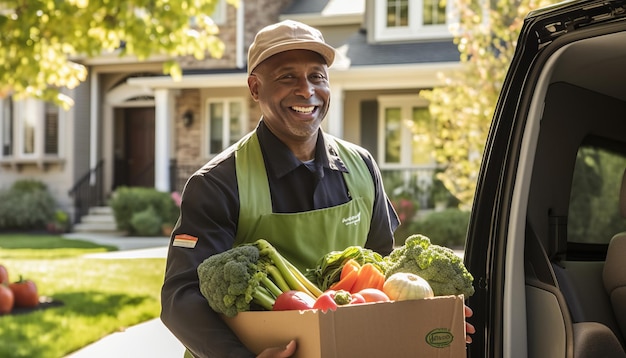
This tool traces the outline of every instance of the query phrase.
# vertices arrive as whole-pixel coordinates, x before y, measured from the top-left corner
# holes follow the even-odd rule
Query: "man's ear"
[[[254,101],[258,101],[258,79],[257,77],[253,75],[249,75],[247,80],[248,84],[249,90]]]

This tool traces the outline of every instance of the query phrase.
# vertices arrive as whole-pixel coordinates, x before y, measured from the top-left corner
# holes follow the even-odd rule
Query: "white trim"
[[[319,12],[311,13],[283,14],[279,17],[280,21],[289,19],[302,22],[314,27],[321,26],[335,26],[358,25],[363,24],[366,5],[366,0],[328,0],[323,8]]]
[[[212,97],[206,99],[204,108],[205,114],[203,117],[203,122],[205,126],[204,132],[206,140],[203,152],[207,157],[212,157],[225,149],[232,144],[230,141],[230,121],[231,117],[230,112],[230,104],[237,103],[241,106],[241,114],[239,120],[239,126],[242,132],[237,134],[239,137],[243,136],[248,130],[247,126],[249,121],[248,106],[246,99],[243,97]],[[221,148],[216,153],[211,153],[210,143],[211,141],[211,127],[210,108],[211,104],[222,104],[223,108],[221,143]]]
[[[210,16],[211,20],[217,25],[222,25],[226,23],[227,21],[227,12],[226,1],[224,0],[217,0],[217,4],[215,6],[214,11]]]
[[[343,119],[344,107],[344,98],[345,92],[342,84],[335,84],[331,86],[331,98],[330,107],[326,117],[322,124],[323,128],[326,132],[339,138],[343,138],[344,132],[344,123]]]
[[[436,39],[453,38],[453,33],[449,30],[448,25],[453,22],[451,19],[454,13],[453,8],[453,1],[446,1],[446,23],[435,25],[423,25],[423,0],[413,0],[409,1],[409,23],[407,27],[401,27],[389,28],[386,26],[387,8],[387,0],[375,0],[374,19],[375,19],[374,34],[375,41],[380,42],[400,41],[411,40],[427,40]]]
[[[363,66],[353,67],[345,71],[339,70],[330,72],[331,87],[340,83],[345,90],[389,89],[426,88],[431,88],[444,85],[441,74],[448,74],[452,72],[462,70],[464,66],[459,62],[446,62],[442,63],[433,63],[419,64],[397,65]]]
[[[127,102],[129,99],[140,96],[154,97],[155,93],[153,89],[146,87],[129,85],[128,81],[103,94],[102,119],[100,122],[97,116],[98,106],[98,102],[92,102],[92,112],[96,110],[96,118],[92,117],[92,122],[91,133],[97,135],[96,131],[100,123],[103,131],[101,149],[100,151],[96,140],[90,143],[92,147],[91,155],[95,161],[90,165],[93,169],[97,163],[98,153],[104,160],[104,173],[108,173],[103,177],[104,188],[112,188],[113,181],[114,143],[114,127],[115,121],[114,108],[146,107],[156,107],[156,100],[146,100]],[[100,94],[92,89],[92,97],[95,91],[96,99]],[[156,125],[156,113],[157,109],[155,108],[155,127]],[[98,82],[96,77],[92,82]],[[155,186],[156,188],[157,181],[155,177]],[[154,143],[159,143],[156,139]],[[157,172],[155,167],[155,176]]]
[[[44,157],[43,143],[45,138],[44,111],[44,102],[33,98],[26,98],[21,100],[15,101],[16,114],[18,119],[15,123],[17,128],[15,139],[17,145],[14,158],[40,158]],[[33,129],[33,144],[32,153],[25,153],[25,143],[26,123],[31,122]]]
[[[212,88],[235,87],[240,87],[247,86],[247,74],[242,72],[243,73],[229,74],[216,74],[194,75],[184,75],[180,81],[175,81],[169,76],[143,77],[128,78],[127,83],[132,86],[137,86],[151,88],[175,88],[179,89],[190,88]]]
[[[90,133],[89,170],[95,168],[98,162],[98,128],[99,120],[98,115],[101,108],[99,98],[100,92],[99,87],[99,73],[97,69],[93,69],[91,76],[90,87]],[[113,167],[112,163],[108,163],[108,160],[105,164],[105,173],[109,173]],[[90,174],[90,185],[95,185],[96,180],[95,173]],[[106,185],[107,177],[103,179],[105,185]],[[106,189],[111,186],[105,186]],[[112,179],[110,181],[112,184]]]
[[[170,192],[170,180],[169,169],[171,153],[171,124],[174,119],[174,113],[175,101],[173,91],[165,89],[157,89],[154,94],[156,106],[155,111],[155,140],[154,161],[155,165],[154,176],[154,185],[157,190],[164,192]]]
[[[397,167],[405,167],[428,166],[434,164],[434,160],[432,163],[413,163],[412,157],[413,153],[413,132],[405,124],[403,119],[412,119],[412,112],[414,108],[422,108],[427,109],[429,105],[428,101],[416,94],[408,94],[404,95],[382,95],[377,97],[378,105],[378,136],[377,140],[378,144],[378,161],[381,169],[387,169]],[[386,155],[386,148],[385,144],[387,140],[386,131],[386,121],[385,110],[388,108],[399,108],[401,112],[401,120],[399,124],[400,146],[399,162],[393,162],[389,163],[385,161]]]
[[[0,160],[3,164],[10,163],[14,166],[19,166],[23,164],[35,164],[42,168],[48,163],[62,163],[66,155],[66,126],[65,122],[69,117],[69,113],[55,105],[36,98],[30,97],[17,100],[11,97],[0,100],[0,149]],[[46,153],[47,128],[46,123],[47,115],[46,106],[52,106],[56,112],[57,119],[56,124],[56,153]],[[32,153],[25,152],[25,133],[27,120],[32,126]],[[7,105],[11,105],[14,110],[10,114],[11,127],[8,131],[5,115]],[[11,152],[8,156],[3,154],[4,144],[4,138],[7,134],[11,136],[8,144]]]
[[[14,111],[15,106],[10,112],[9,109],[11,105],[12,97],[7,97],[5,98],[0,98],[0,158],[11,158],[14,154],[14,134],[13,127],[15,126]],[[5,144],[9,144],[10,148],[11,154],[7,156],[4,153],[4,148]]]
[[[244,37],[245,33],[245,22],[244,1],[240,1],[238,6],[236,9],[236,44],[235,48],[236,54],[236,64],[237,68],[243,69],[246,65],[247,60],[246,56],[247,52],[247,49],[244,49],[244,45],[245,41]]]
[[[329,69],[331,86],[339,84],[346,90],[359,89],[383,89],[406,88],[430,88],[444,84],[439,75],[461,70],[464,66],[459,62],[444,62],[432,63],[416,64],[388,65],[351,67],[347,69]],[[247,87],[247,73],[234,73],[232,74],[216,74],[186,75],[179,81],[174,81],[170,76],[146,77],[134,77],[127,80],[128,85],[150,88],[228,88]]]
[[[150,106],[150,105],[154,106],[154,101],[149,100],[126,102],[129,99],[140,96],[154,97],[154,92],[151,88],[132,86],[125,83],[117,86],[108,92],[106,96],[106,103],[113,105],[116,107],[127,107]],[[137,102],[137,105],[134,104]]]

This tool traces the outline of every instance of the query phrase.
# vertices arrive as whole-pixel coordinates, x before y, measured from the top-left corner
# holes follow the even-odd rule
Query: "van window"
[[[619,193],[623,174],[626,167],[626,157],[623,153],[619,153],[595,146],[580,146],[577,155],[571,191],[567,230],[568,242],[591,244],[607,244],[613,235],[622,231],[626,231],[626,220],[619,215]]]

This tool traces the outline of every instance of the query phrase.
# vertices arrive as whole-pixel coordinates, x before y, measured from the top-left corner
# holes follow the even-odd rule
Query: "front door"
[[[128,108],[124,110],[125,155],[126,181],[126,186],[154,187],[155,131],[155,111],[153,107],[149,108]]]

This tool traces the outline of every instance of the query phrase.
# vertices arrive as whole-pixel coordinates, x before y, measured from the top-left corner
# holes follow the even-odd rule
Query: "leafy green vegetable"
[[[249,311],[251,302],[255,303],[267,310],[272,310],[275,300],[281,293],[291,290],[297,290],[308,294],[315,298],[321,295],[321,291],[290,263],[280,255],[276,249],[266,240],[261,239],[251,244],[245,244],[207,258],[197,268],[201,293],[207,300],[212,309],[227,316],[232,317],[240,312]]]
[[[385,259],[387,265],[386,278],[397,272],[407,272],[416,274],[425,279],[431,286],[436,296],[447,295],[458,295],[462,294],[468,297],[474,294],[473,277],[467,270],[463,263],[462,259],[449,248],[431,243],[428,237],[419,234],[415,234],[408,237],[404,245],[393,250]]]
[[[339,281],[342,269],[348,260],[353,259],[362,266],[367,263],[371,263],[385,273],[385,261],[381,255],[375,251],[358,246],[350,246],[342,251],[331,251],[319,259],[315,268],[307,270],[306,274],[308,278],[324,291],[330,288],[332,284]]]

